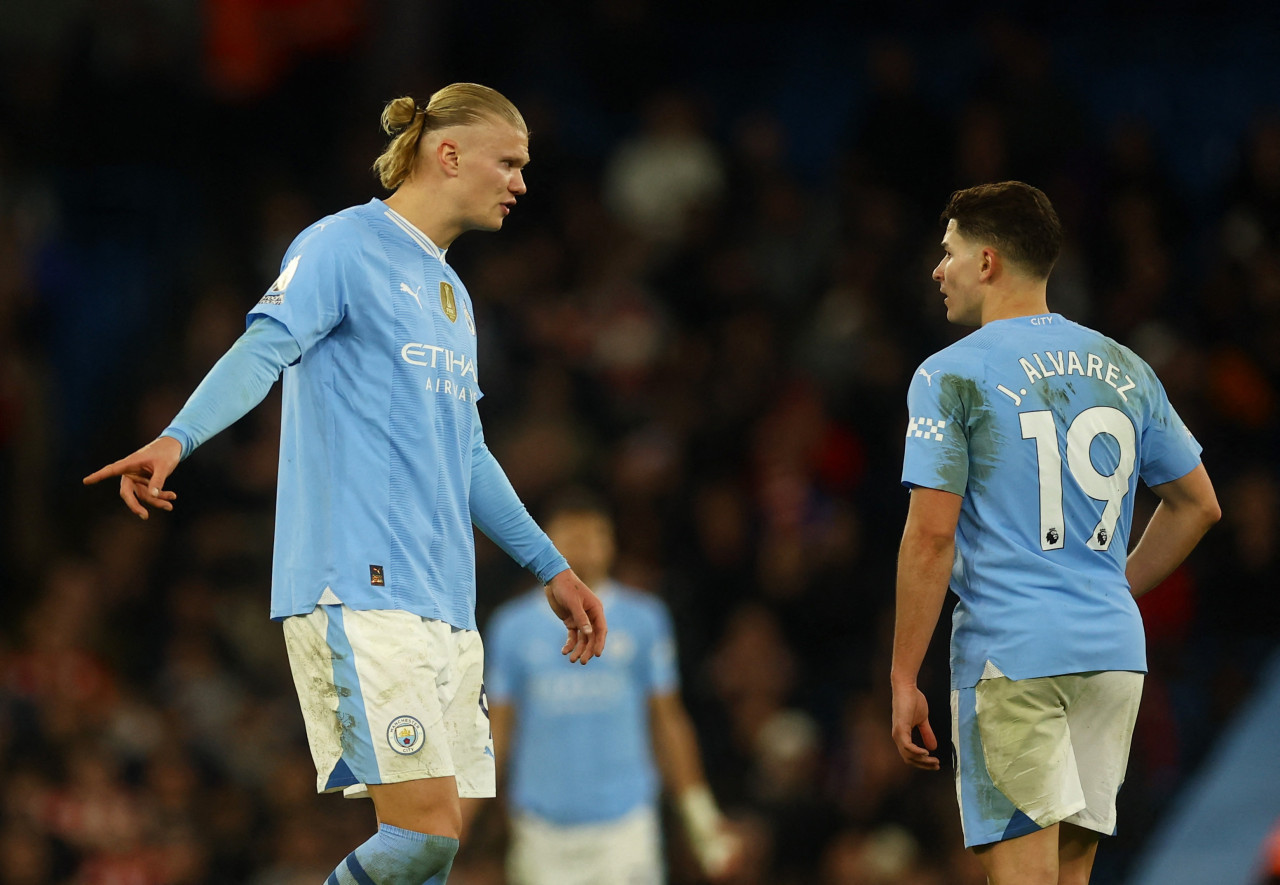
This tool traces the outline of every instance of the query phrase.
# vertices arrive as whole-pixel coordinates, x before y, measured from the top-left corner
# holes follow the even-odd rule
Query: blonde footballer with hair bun
[[[527,127],[513,104],[491,88],[460,82],[437,91],[423,109],[408,96],[387,103],[380,120],[391,141],[373,166],[390,195],[325,216],[298,233],[281,260],[279,275],[248,313],[247,327],[158,439],[83,479],[87,485],[115,477],[125,506],[141,518],[173,508],[176,495],[165,484],[182,459],[264,399],[278,378],[283,379],[271,617],[280,623],[317,772],[316,790],[372,799],[378,830],[337,865],[325,885],[445,885],[462,835],[463,807],[496,794],[496,771],[484,684],[483,644],[476,624],[475,528],[487,534],[535,577],[567,634],[560,654],[581,665],[603,653],[607,629],[603,606],[531,516],[485,442],[480,418],[476,310],[465,283],[448,263],[446,249],[466,231],[499,231],[526,191],[523,171],[529,160]]]
[[[454,83],[435,92],[423,108],[410,96],[402,96],[387,103],[381,117],[382,129],[393,139],[372,166],[386,190],[395,190],[412,174],[417,154],[425,133],[486,122],[504,122],[528,138],[528,128],[520,112],[504,95],[489,87],[472,83]]]

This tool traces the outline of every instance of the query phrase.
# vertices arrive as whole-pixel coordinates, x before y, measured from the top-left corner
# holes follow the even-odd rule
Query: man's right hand
[[[130,510],[144,520],[150,516],[147,507],[171,511],[177,494],[164,489],[164,484],[181,459],[181,443],[171,437],[161,436],[132,454],[108,465],[84,478],[83,483],[88,486],[113,476],[120,476],[120,496]]]
[[[569,569],[565,569],[550,580],[544,588],[547,601],[555,614],[567,628],[568,636],[561,653],[569,656],[571,662],[585,665],[592,657],[598,657],[603,653],[607,631],[604,609],[598,597]]]
[[[928,705],[924,695],[915,685],[894,685],[892,697],[892,736],[904,761],[913,767],[925,770],[940,770],[940,761],[931,753],[937,749],[938,743],[928,720]],[[920,736],[920,744],[916,743],[913,733],[918,728]]]

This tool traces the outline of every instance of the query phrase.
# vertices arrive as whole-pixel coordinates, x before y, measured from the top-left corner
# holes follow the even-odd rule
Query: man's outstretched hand
[[[546,599],[556,616],[561,619],[568,631],[567,641],[561,651],[575,663],[586,664],[591,658],[600,656],[604,650],[607,628],[603,606],[598,597],[569,568],[554,576],[545,586]]]
[[[171,511],[177,494],[164,489],[164,484],[181,459],[181,444],[173,438],[162,436],[128,456],[104,467],[84,478],[82,483],[90,485],[111,477],[120,476],[119,495],[129,509],[144,520],[150,516],[147,507]]]

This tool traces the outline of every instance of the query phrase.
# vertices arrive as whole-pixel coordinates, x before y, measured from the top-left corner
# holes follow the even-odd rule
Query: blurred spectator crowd
[[[278,417],[276,394],[179,468],[177,511],[139,522],[105,488],[81,489],[79,478],[157,434],[239,330],[293,236],[317,217],[379,194],[368,167],[381,145],[375,122],[384,100],[470,78],[501,89],[524,110],[532,130],[529,190],[499,235],[468,235],[449,252],[477,305],[487,439],[532,511],[570,482],[595,486],[615,506],[622,553],[616,577],[662,595],[676,616],[686,700],[697,724],[711,783],[727,812],[752,835],[753,860],[736,882],[919,885],[984,881],[961,843],[950,775],[909,771],[889,740],[887,677],[896,550],[907,500],[899,476],[907,382],[922,358],[955,338],[929,273],[939,257],[937,215],[952,188],[1012,177],[1036,183],[1056,202],[1069,238],[1049,287],[1050,307],[1129,344],[1154,366],[1199,439],[1225,518],[1186,565],[1144,601],[1151,667],[1115,839],[1103,843],[1095,883],[1116,882],[1280,641],[1280,599],[1273,590],[1280,522],[1280,105],[1235,94],[1242,124],[1218,138],[1219,161],[1197,177],[1158,112],[1101,114],[1055,40],[1054,22],[994,21],[968,32],[852,31],[831,3],[785,23],[695,20],[682,30],[659,2],[571,3],[556,27],[540,22],[540,5],[208,1],[191,20],[173,4],[115,0],[5,15],[0,84],[0,864],[0,882],[27,885],[316,884],[373,826],[371,805],[318,796],[278,627],[267,619]],[[502,819],[487,814],[463,848],[451,883],[501,885]],[[531,580],[488,543],[480,543],[480,619]],[[948,721],[945,635],[940,630],[924,676],[938,734]],[[671,832],[672,885],[698,881],[676,831]],[[1144,493],[1135,532],[1154,502]]]

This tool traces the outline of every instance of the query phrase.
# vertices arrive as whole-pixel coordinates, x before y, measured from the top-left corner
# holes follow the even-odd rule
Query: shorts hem
[[[1117,827],[1113,818],[1109,827],[1106,822],[1094,818],[1082,820],[1072,820],[1073,815],[1061,821],[1098,834],[1102,836],[1111,836],[1115,835],[1117,831]]]
[[[341,791],[352,785],[363,783],[357,778],[344,778],[337,780],[328,780],[324,786],[317,786],[317,794],[326,794]]]
[[[965,848],[977,848],[1006,841],[1036,832],[1045,828],[1036,824],[1028,818],[1015,824],[1011,824],[999,833],[990,833],[977,837],[965,839]]]
[[[456,777],[455,771],[431,772],[424,770],[414,771],[396,771],[382,776],[381,780],[368,780],[357,778],[331,782],[328,788],[318,791],[324,793],[335,792],[356,785],[379,785],[399,783],[444,777]]]
[[[1081,804],[1069,812],[1053,817],[1045,823],[1041,824],[1022,813],[1017,820],[1012,821],[998,834],[991,833],[965,840],[965,848],[973,848],[1010,840],[1042,830],[1060,823],[1067,822],[1097,832],[1102,832],[1094,827],[1068,820],[1073,816],[1086,810],[1086,805]]]
[[[1087,811],[1088,807],[1086,802],[1081,801],[1068,811],[1064,812],[1059,811],[1049,815],[1046,818],[1046,822],[1037,824],[1040,829],[1046,828],[1062,822],[1067,821],[1073,816]]]
[[[459,786],[458,793],[460,798],[483,799],[496,798],[496,787],[468,787],[466,788]]]

